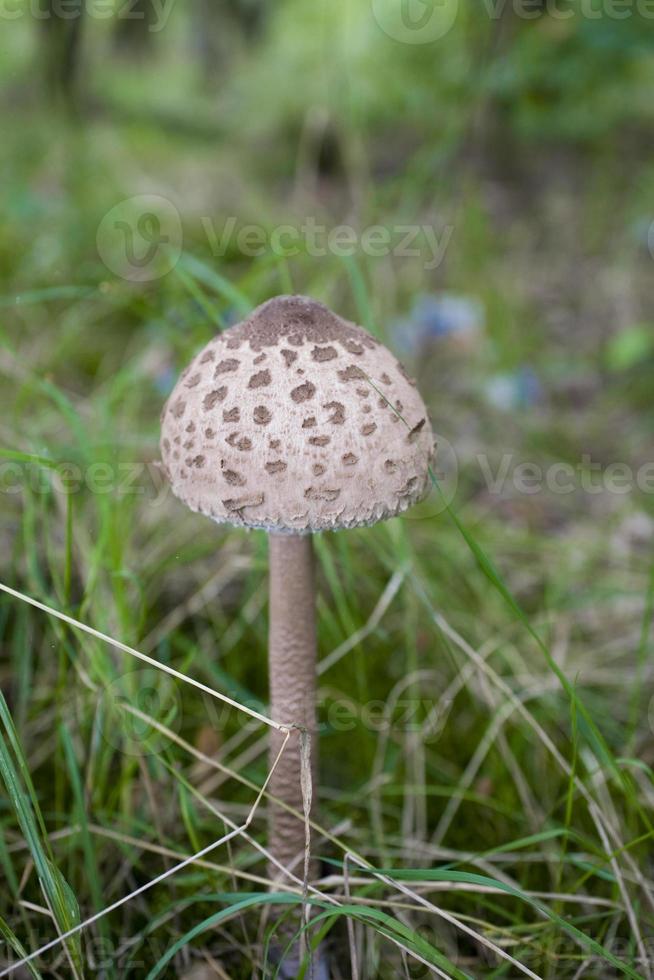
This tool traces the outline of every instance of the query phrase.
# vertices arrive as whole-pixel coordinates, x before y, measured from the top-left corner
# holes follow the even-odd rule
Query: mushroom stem
[[[269,534],[270,605],[269,612],[269,677],[272,719],[278,722],[297,725],[310,735],[312,782],[316,785],[317,760],[316,727],[316,638],[314,561],[312,536]],[[269,812],[269,849],[275,859],[302,878],[304,871],[305,831],[304,821],[272,803]],[[268,785],[271,793],[299,812],[303,813],[303,799],[301,782],[301,739],[299,731],[294,731]],[[277,756],[284,736],[274,729],[271,733],[271,761]],[[274,865],[270,870],[273,878],[288,884],[288,879]],[[315,876],[316,867],[314,863],[309,870],[310,877]]]

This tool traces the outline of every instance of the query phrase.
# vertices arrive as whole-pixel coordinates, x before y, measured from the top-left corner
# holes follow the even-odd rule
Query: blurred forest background
[[[654,522],[654,7],[626,0],[403,3],[404,21],[387,0],[134,0],[0,0],[0,402],[2,580],[265,710],[266,539],[206,525],[171,499],[158,499],[158,413],[180,369],[212,334],[276,292],[307,292],[381,335],[417,376],[441,447],[438,470],[449,501],[494,564],[603,733],[599,744],[491,575],[490,582],[435,495],[402,522],[320,539],[320,650],[338,652],[321,688],[323,822],[381,867],[451,866],[499,876],[541,899],[616,956],[625,970],[577,941],[560,944],[561,928],[517,899],[462,886],[435,898],[547,979],[652,975],[644,953],[653,949],[651,816],[654,755],[651,637]],[[17,732],[12,765],[35,814],[40,807],[55,863],[75,896],[56,924],[60,930],[162,871],[163,863],[212,839],[216,821],[202,801],[215,798],[236,819],[246,814],[252,793],[233,779],[226,785],[164,738],[139,753],[100,692],[115,689],[139,703],[132,665],[5,596],[0,604],[0,686]],[[143,977],[155,960],[201,916],[188,897],[260,887],[266,863],[242,842],[210,870],[197,869],[89,931],[109,944],[105,959],[86,951],[87,975]],[[259,785],[266,773],[265,741],[232,717],[220,725],[200,699],[152,677],[162,719],[188,742]],[[53,934],[27,853],[20,800],[0,799],[3,938],[31,949]],[[177,951],[170,976],[254,976],[264,957],[255,909]],[[373,698],[387,704],[393,692],[447,701],[447,721],[427,743],[401,728],[380,732],[358,710]],[[514,977],[513,968],[470,938],[426,923],[424,909],[396,913],[473,977]],[[356,932],[363,977],[426,976],[369,924]],[[270,248],[276,229],[301,229],[306,222],[354,228],[357,246],[314,254],[300,232],[298,249]],[[135,494],[116,487],[69,489],[59,467],[98,465],[136,466]],[[169,241],[152,270],[129,260],[130,234],[143,252],[163,228]],[[266,245],[251,255],[235,233],[220,239],[229,224],[263,230]],[[344,925],[335,924],[334,976],[351,976]],[[325,705],[347,696],[356,735],[333,724]],[[395,245],[372,254],[360,236],[378,225]],[[342,852],[322,839],[317,847],[336,877]],[[390,899],[379,882],[359,888],[360,902]],[[579,785],[595,800],[609,827],[600,832]],[[530,721],[506,708],[507,689],[528,707]],[[547,475],[537,489],[517,468],[525,462]],[[545,730],[573,769],[566,773],[541,737]],[[470,645],[493,667],[488,676],[469,660]],[[409,226],[417,229],[410,252],[398,244]],[[456,632],[445,636],[440,612]]]
[[[254,299],[269,293],[283,263],[261,260],[253,265],[231,238],[218,256],[215,242],[229,218],[271,229],[283,223],[297,227],[310,215],[327,226],[432,225],[442,237],[443,254],[431,269],[424,256],[355,256],[372,294],[373,310],[390,324],[396,315],[410,315],[415,297],[443,292],[473,301],[453,313],[484,324],[473,353],[491,355],[486,367],[503,372],[524,366],[558,387],[604,388],[605,371],[636,368],[649,351],[652,195],[651,133],[654,26],[645,1],[575,0],[559,4],[486,1],[481,13],[467,2],[410,0],[407,9],[418,28],[401,33],[383,0],[310,4],[288,0],[272,9],[257,0],[4,0],[0,69],[4,105],[2,267],[9,295],[42,286],[106,283],[124,330],[132,308],[152,301],[151,291],[122,290],[98,260],[96,236],[103,217],[119,200],[154,193],[170,201],[182,217],[185,250],[212,260],[229,276],[255,278]],[[334,264],[295,254],[284,285],[305,289],[313,276],[327,279]],[[173,275],[157,286],[157,308],[175,308],[179,283]],[[438,11],[436,39],[419,27]],[[628,376],[629,399],[637,402],[641,387]]]

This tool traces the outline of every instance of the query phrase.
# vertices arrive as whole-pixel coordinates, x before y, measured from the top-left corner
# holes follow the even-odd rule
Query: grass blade
[[[73,892],[54,862],[37,798],[27,765],[21,750],[11,716],[4,697],[0,691],[0,718],[6,737],[0,740],[0,774],[6,786],[10,801],[34,862],[42,890],[60,932],[65,932],[77,925],[80,921],[79,909]],[[82,976],[82,957],[79,936],[66,945],[72,961]]]

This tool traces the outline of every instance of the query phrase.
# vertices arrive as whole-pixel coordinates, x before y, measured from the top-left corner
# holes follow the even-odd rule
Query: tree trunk
[[[48,97],[54,101],[63,100],[70,108],[74,107],[76,101],[81,49],[81,41],[84,10],[83,0],[77,0],[75,7],[67,8],[67,18],[62,18],[60,5],[51,0],[47,0],[41,12],[44,19],[40,23],[45,85]]]
[[[135,56],[149,54],[155,35],[154,30],[157,26],[157,12],[151,0],[131,0],[130,4],[126,5],[122,14],[119,12],[114,35],[114,43],[117,50],[122,53]]]

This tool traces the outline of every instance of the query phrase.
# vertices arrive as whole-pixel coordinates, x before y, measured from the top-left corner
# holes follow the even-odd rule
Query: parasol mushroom
[[[268,531],[270,560],[269,653],[270,711],[274,720],[316,736],[316,641],[314,560],[311,535],[315,532],[368,525],[400,514],[425,495],[434,441],[425,406],[412,380],[389,350],[362,328],[335,315],[322,304],[302,296],[280,296],[261,305],[245,320],[213,338],[183,372],[162,414],[162,458],[174,494],[190,508],[219,522]],[[301,873],[305,847],[304,821],[287,810],[274,804],[270,808],[268,849],[281,866]],[[302,815],[300,738],[292,738],[280,760],[269,786],[271,794]],[[271,732],[271,758],[276,758],[283,735]],[[317,751],[313,737],[312,766],[315,781]],[[318,875],[315,859],[309,865],[310,878]]]

